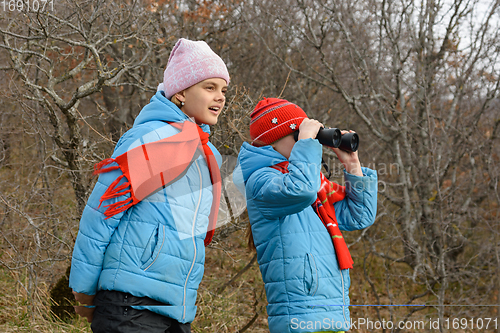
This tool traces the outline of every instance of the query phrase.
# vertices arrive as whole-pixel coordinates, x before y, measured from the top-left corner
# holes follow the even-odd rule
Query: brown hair
[[[248,248],[249,252],[256,251],[256,247],[255,246],[252,232],[250,222],[247,226],[247,230],[246,231]]]
[[[173,103],[180,109],[182,105],[181,104],[181,103],[177,98],[175,95],[173,95],[170,100]]]

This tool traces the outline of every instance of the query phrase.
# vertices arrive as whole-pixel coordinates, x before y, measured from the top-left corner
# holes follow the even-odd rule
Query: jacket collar
[[[162,91],[158,91],[152,97],[149,104],[145,106],[136,118],[133,125],[134,127],[151,121],[176,122],[194,121],[185,114],[173,103],[165,97]],[[210,134],[210,127],[205,124],[200,125],[200,126],[204,132]]]

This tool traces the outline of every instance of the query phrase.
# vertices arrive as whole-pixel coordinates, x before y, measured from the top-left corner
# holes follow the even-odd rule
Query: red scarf
[[[353,268],[353,261],[348,248],[342,235],[337,223],[335,211],[333,203],[343,200],[345,197],[345,187],[329,181],[322,173],[320,173],[321,183],[320,190],[318,191],[316,201],[311,205],[323,223],[332,239],[336,255],[340,269],[344,269]],[[284,161],[273,166],[272,167],[284,173],[288,173],[288,161]]]
[[[116,179],[108,188],[100,199],[100,204],[109,199],[114,198],[130,193],[130,198],[108,205],[105,213],[106,219],[128,209],[159,189],[169,185],[184,175],[191,164],[198,156],[200,140],[205,158],[207,162],[213,187],[213,200],[210,214],[208,231],[204,242],[206,247],[212,240],[216,225],[221,193],[221,180],[220,171],[214,155],[207,143],[209,134],[204,132],[201,128],[191,121],[186,121],[182,123],[169,123],[181,132],[167,138],[136,147],[117,157],[105,159],[94,166],[94,175],[120,169],[123,174]],[[119,166],[104,167],[114,162]],[[125,182],[118,186],[119,182],[125,177]]]

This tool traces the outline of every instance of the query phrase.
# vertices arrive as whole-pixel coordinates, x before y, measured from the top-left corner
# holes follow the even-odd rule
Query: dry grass
[[[86,332],[90,332],[90,326],[86,321],[81,318],[76,318],[68,322],[63,322],[52,319],[50,315],[49,294],[49,289],[47,284],[42,282],[38,284],[31,296],[29,296],[27,290],[20,285],[23,280],[19,273],[15,273],[2,269],[0,272],[0,330],[5,333],[12,332],[67,333]]]
[[[265,312],[266,303],[262,280],[256,263],[236,280],[219,293],[218,289],[230,280],[251,260],[253,253],[249,253],[246,249],[243,231],[237,231],[225,240],[220,242],[207,250],[207,257],[204,278],[198,293],[198,310],[196,318],[192,326],[192,331],[198,333],[215,332],[219,333],[230,332],[237,332],[251,320],[258,310],[258,318],[246,332],[258,333],[267,331],[267,316]],[[49,292],[51,286],[46,282],[39,282],[30,296],[23,286],[28,284],[27,277],[27,272],[13,271],[0,268],[0,332],[21,332],[58,333],[91,332],[90,325],[86,320],[79,317],[66,322],[55,320],[50,316]],[[67,263],[61,263],[62,267]]]
[[[247,251],[244,231],[240,230],[232,234],[226,239],[208,248],[206,261],[204,278],[200,286],[197,300],[198,312],[192,327],[193,333],[231,333],[238,332],[248,324],[257,313],[257,318],[245,332],[258,333],[268,332],[265,295],[258,265],[254,263],[237,279],[222,291],[219,290],[251,261],[253,254]],[[0,332],[26,332],[55,333],[90,332],[90,326],[83,318],[75,318],[67,322],[55,320],[49,316],[49,293],[50,285],[46,282],[39,282],[30,296],[24,286],[28,284],[26,272],[12,271],[2,268],[0,272]],[[387,271],[383,260],[371,255],[366,263],[370,278],[380,298],[376,299],[370,285],[364,276],[362,256],[356,256],[355,266],[351,273],[351,281],[350,296],[352,304],[402,304],[413,294],[421,292],[417,287],[403,278],[408,272],[402,264],[394,265]],[[355,321],[360,318],[378,321],[379,317],[396,323],[403,318],[411,308],[397,307],[351,307],[351,318]],[[410,320],[428,323],[430,318],[436,318],[435,309],[430,307],[413,315]],[[382,330],[371,330],[361,326],[355,332],[364,333]],[[354,254],[362,255],[362,248],[352,249]],[[430,299],[422,299],[413,302],[419,304]],[[420,332],[437,332],[426,328]],[[460,332],[473,332],[473,330],[460,330]]]
[[[268,332],[267,325],[267,315],[265,311],[266,302],[264,288],[260,272],[256,262],[236,280],[219,293],[219,289],[224,285],[251,261],[254,254],[247,251],[244,231],[238,231],[222,242],[207,250],[207,258],[205,266],[205,275],[198,294],[198,313],[193,325],[193,332],[237,332],[245,326],[258,313],[257,319],[246,332]]]

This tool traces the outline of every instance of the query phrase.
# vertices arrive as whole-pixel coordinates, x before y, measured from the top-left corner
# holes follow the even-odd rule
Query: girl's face
[[[225,96],[227,89],[227,84],[225,80],[221,78],[211,78],[200,82],[192,86],[181,92],[176,94],[178,100],[185,103],[180,109],[189,117],[194,118],[197,124],[216,125],[219,114],[220,114],[225,104]]]

